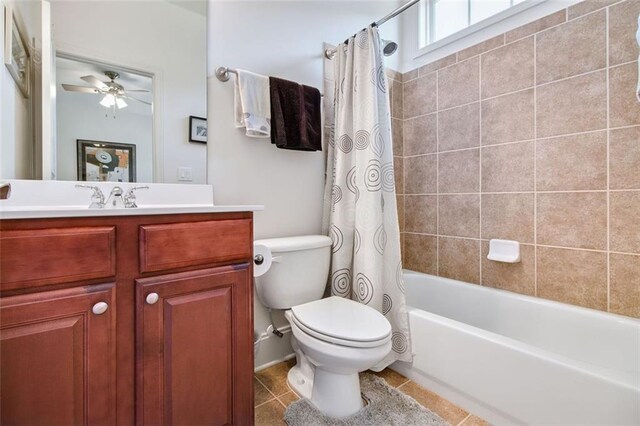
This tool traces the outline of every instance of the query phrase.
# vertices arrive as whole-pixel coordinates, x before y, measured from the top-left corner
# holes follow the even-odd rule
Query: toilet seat
[[[391,339],[391,326],[388,320],[381,314],[370,307],[351,300],[333,296],[331,297],[296,306],[291,309],[291,319],[300,330],[309,335],[325,342],[348,347],[359,348],[369,348],[383,345]]]

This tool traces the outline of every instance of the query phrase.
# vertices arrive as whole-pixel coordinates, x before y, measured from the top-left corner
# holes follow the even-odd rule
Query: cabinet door
[[[136,280],[137,423],[148,425],[247,425],[253,423],[253,394],[252,289],[248,265],[243,264]]]
[[[114,284],[103,284],[2,298],[0,304],[0,425],[95,425],[115,423],[115,317]],[[102,312],[97,308],[104,308],[106,303],[106,310]]]

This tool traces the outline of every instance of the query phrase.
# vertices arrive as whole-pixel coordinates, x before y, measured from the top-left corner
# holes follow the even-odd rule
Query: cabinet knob
[[[149,293],[146,297],[146,302],[151,305],[156,303],[159,299],[159,295],[156,293]]]
[[[92,308],[92,312],[97,315],[100,315],[106,312],[109,306],[106,302],[97,302]]]

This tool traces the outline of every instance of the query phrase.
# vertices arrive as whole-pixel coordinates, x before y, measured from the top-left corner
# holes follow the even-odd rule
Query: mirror
[[[11,2],[19,25],[24,27],[35,60],[32,96],[20,100],[21,92],[17,89],[13,103],[3,95],[3,107],[17,108],[14,134],[2,139],[2,152],[23,152],[20,158],[13,156],[14,161],[29,162],[30,166],[14,167],[13,174],[4,166],[0,172],[2,178],[35,178],[67,180],[181,183],[206,183],[207,155],[206,137],[190,135],[190,117],[206,117],[206,0],[110,1],[41,0],[33,2]],[[51,22],[50,34],[39,30]]]

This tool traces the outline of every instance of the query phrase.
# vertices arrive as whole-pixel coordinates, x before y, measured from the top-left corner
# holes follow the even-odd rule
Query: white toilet
[[[292,345],[297,357],[297,364],[288,373],[288,384],[301,396],[309,399],[323,414],[337,418],[346,417],[358,411],[362,406],[358,373],[372,367],[382,360],[391,351],[391,325],[383,315],[372,308],[354,301],[338,297],[322,298],[327,284],[330,263],[331,239],[325,236],[299,236],[255,241],[255,245],[263,245],[271,251],[271,265],[267,272],[256,278],[256,288],[259,299],[267,308],[284,309],[292,330]]]

